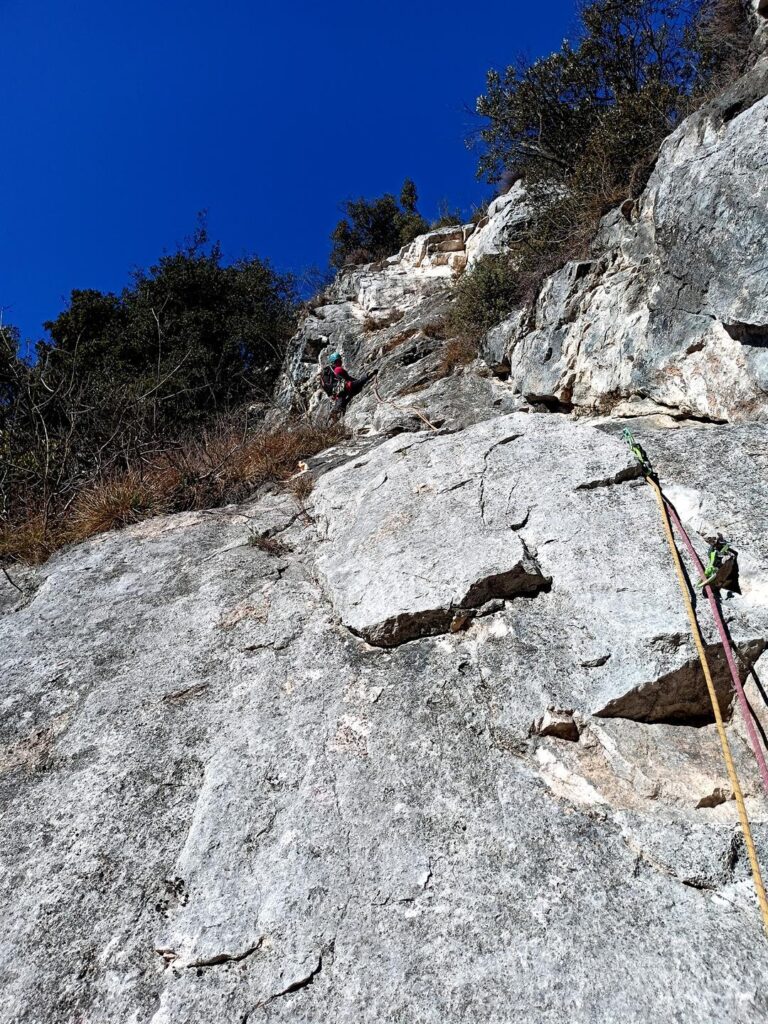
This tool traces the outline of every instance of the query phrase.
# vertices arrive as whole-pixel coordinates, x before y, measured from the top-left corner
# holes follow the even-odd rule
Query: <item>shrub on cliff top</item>
[[[684,0],[596,0],[581,9],[579,34],[574,44],[566,40],[559,51],[532,63],[521,61],[504,72],[490,71],[487,77],[487,93],[477,100],[477,112],[489,121],[480,134],[485,147],[479,166],[479,175],[496,182],[504,172],[524,172],[527,178],[533,171],[560,179],[574,175],[589,149],[596,146],[595,136],[601,134],[621,138],[623,146],[616,146],[617,174],[648,155],[647,123],[654,139],[660,116],[667,132],[679,114],[680,102],[693,86],[696,62],[688,40],[685,17],[691,6]]]
[[[371,201],[363,198],[345,201],[343,205],[345,216],[338,222],[331,235],[333,246],[330,259],[331,265],[337,268],[376,261],[397,253],[401,247],[428,230],[429,226],[417,210],[418,199],[415,184],[408,178],[403,184],[399,199],[388,193]]]
[[[717,91],[746,71],[754,55],[751,51],[751,45],[756,25],[752,0],[710,0],[701,10],[693,30],[694,45],[699,58],[699,77],[701,91]]]
[[[569,260],[585,254],[600,217],[624,199],[638,197],[646,182],[662,140],[711,91],[745,69],[751,33],[749,0],[595,0],[580,9],[580,26],[573,42],[566,40],[558,51],[535,62],[519,61],[502,72],[491,70],[487,77],[487,92],[477,100],[477,112],[486,120],[479,137],[484,147],[477,174],[492,183],[524,178],[532,212],[531,227],[521,247],[525,268],[534,281]]]

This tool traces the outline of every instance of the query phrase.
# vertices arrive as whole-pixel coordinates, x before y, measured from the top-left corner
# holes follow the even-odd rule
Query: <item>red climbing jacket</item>
[[[332,367],[333,372],[336,377],[345,381],[345,389],[348,393],[351,392],[354,380],[348,373],[340,363]]]

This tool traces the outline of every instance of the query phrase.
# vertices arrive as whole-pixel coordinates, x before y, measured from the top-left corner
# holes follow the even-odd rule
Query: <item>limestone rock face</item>
[[[309,411],[311,415],[327,415],[327,404],[319,391],[318,374],[326,355],[335,350],[342,352],[347,367],[357,376],[378,368],[380,396],[369,391],[354,403],[347,416],[351,428],[379,434],[423,425],[413,407],[437,425],[454,428],[519,408],[521,401],[511,387],[498,388],[498,382],[478,376],[445,384],[439,352],[446,337],[444,322],[457,278],[483,255],[500,253],[528,218],[524,194],[517,184],[510,192],[493,201],[479,226],[469,224],[435,230],[419,237],[394,256],[379,263],[345,269],[308,312],[291,343],[285,369],[277,389],[278,403],[284,408]],[[418,393],[418,400],[408,401],[406,395]]]
[[[0,638],[4,701],[0,787],[3,872],[2,1021],[195,1022],[423,1019],[437,1023],[464,1019],[624,1021],[762,1021],[768,1011],[764,983],[768,960],[729,788],[652,496],[612,431],[559,416],[512,414],[438,436],[426,431],[325,454],[312,464],[319,477],[309,508],[269,495],[248,506],[160,519],[65,550],[5,598]],[[756,660],[768,637],[768,484],[762,455],[766,428],[757,425],[648,431],[641,435],[698,543],[710,529],[726,531],[743,546],[742,594],[723,603],[745,666]],[[768,809],[736,719],[728,726],[762,857],[768,856]],[[530,727],[552,707],[571,709],[578,735]],[[263,552],[248,539],[267,529],[281,541],[278,553]],[[715,663],[726,715],[725,672]],[[445,985],[446,971],[458,971],[461,986]]]
[[[475,230],[468,238],[466,243],[467,265],[470,269],[482,256],[502,254],[529,219],[529,213],[522,184],[518,182],[506,193],[493,200],[488,208],[486,217],[482,219]]]
[[[377,449],[366,462],[356,463],[352,476],[346,466],[321,478],[316,503],[325,527],[326,544],[317,564],[328,582],[337,612],[346,626],[373,643],[388,647],[423,635],[444,632],[455,622],[463,622],[467,611],[494,599],[532,593],[550,585],[521,539],[511,532],[518,509],[486,508],[485,494],[492,492],[493,451],[518,439],[523,428],[512,417],[481,424],[458,435],[396,438]]]
[[[387,646],[465,626],[498,598],[521,603],[529,620],[545,608],[551,627],[564,603],[568,613],[553,632],[583,645],[577,662],[562,673],[565,689],[549,681],[547,695],[567,705],[603,717],[629,717],[645,721],[693,721],[710,714],[700,682],[695,651],[687,637],[685,613],[663,544],[648,549],[647,537],[660,535],[655,506],[624,443],[603,431],[573,423],[568,417],[516,414],[477,424],[453,435],[400,435],[352,464],[327,473],[318,483],[314,500],[324,541],[318,548],[318,566],[341,623],[373,644]],[[751,609],[747,617],[734,616],[731,627],[747,666],[763,651],[768,612],[751,558],[766,546],[758,529],[741,528],[752,554],[743,560],[742,607]],[[692,429],[674,436],[681,445],[685,436],[707,458],[714,435]],[[676,492],[689,518],[701,497],[699,491]],[[730,693],[726,666],[715,653],[715,666],[723,696]],[[589,681],[580,703],[570,685],[586,668]],[[706,517],[698,521],[704,534],[717,531]],[[600,538],[600,555],[593,550],[591,537]]]
[[[566,266],[546,283],[532,311],[516,315],[493,331],[485,342],[485,353],[495,361],[506,354],[511,366],[511,380],[530,398],[628,415],[654,404],[657,410],[721,421],[768,418],[768,273],[765,262],[765,241],[768,222],[768,178],[765,161],[768,144],[768,58],[763,58],[754,71],[681,125],[663,145],[654,173],[637,205],[609,215],[594,246],[594,260]]]
[[[340,348],[354,374],[379,369],[378,382],[353,401],[346,416],[351,437],[308,461],[315,490],[304,500],[265,489],[242,506],[163,517],[62,550],[45,567],[0,573],[0,982],[0,1024],[386,1023],[762,1024],[768,1017],[768,951],[710,705],[654,500],[619,434],[628,415],[701,555],[719,532],[737,548],[739,593],[722,593],[722,606],[757,717],[768,730],[768,427],[765,423],[765,108],[764,65],[672,135],[638,207],[606,218],[591,262],[567,267],[547,282],[534,310],[522,310],[485,340],[486,364],[447,365],[444,317],[461,267],[507,244],[526,213],[519,189],[492,204],[487,223],[432,231],[381,264],[344,271],[305,319],[291,347],[277,403],[321,417],[314,379],[324,354]],[[768,869],[768,811],[706,602],[696,602],[762,865]],[[611,410],[615,417],[574,418],[571,406]]]

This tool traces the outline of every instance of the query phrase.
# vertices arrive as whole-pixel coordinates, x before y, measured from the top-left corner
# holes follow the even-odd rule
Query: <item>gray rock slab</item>
[[[655,721],[710,720],[711,712],[652,494],[641,479],[624,443],[590,426],[575,424],[566,417],[513,414],[443,436],[401,436],[381,445],[365,458],[321,478],[313,498],[324,540],[318,551],[318,566],[341,622],[371,643],[387,646],[460,626],[459,610],[479,606],[491,599],[538,593],[535,602],[514,603],[512,630],[535,637],[547,651],[541,695],[544,708],[551,701],[591,713]],[[753,662],[765,647],[763,615],[755,622],[742,615],[733,627],[746,664]],[[724,708],[730,701],[729,676],[709,623],[712,665]],[[563,644],[563,665],[552,678],[553,651]],[[514,644],[505,654],[514,666]],[[520,657],[530,658],[524,642]]]
[[[445,501],[441,486],[474,466],[480,477],[464,485],[492,543],[521,536],[553,579],[550,591],[513,599],[459,630],[386,649],[371,646],[341,625],[315,574],[328,545],[289,499],[273,496],[246,507],[162,518],[64,550],[34,576],[26,602],[0,618],[0,673],[3,680],[0,767],[1,1021],[16,1024],[82,1021],[223,1024],[234,1021],[526,1020],[758,1022],[767,1014],[763,983],[768,957],[738,840],[733,801],[697,810],[679,780],[696,779],[696,798],[725,784],[706,729],[593,719],[581,741],[528,738],[529,723],[550,705],[587,709],[619,684],[597,674],[622,653],[621,685],[628,685],[630,639],[641,663],[652,620],[631,609],[624,590],[665,595],[661,535],[622,554],[618,539],[653,506],[634,481],[614,482],[629,466],[619,441],[564,418],[518,415],[438,438],[412,434],[386,442],[318,480],[317,503],[331,500],[346,472],[348,513],[380,466],[397,481],[434,486],[430,502]],[[247,543],[253,531],[274,531],[287,551],[274,556]],[[471,586],[460,545],[440,571]],[[765,810],[748,784],[761,855],[766,851]],[[608,626],[608,594],[616,595],[618,631]],[[548,529],[559,525],[565,543],[558,551]],[[338,575],[328,591],[336,602],[344,584]]]

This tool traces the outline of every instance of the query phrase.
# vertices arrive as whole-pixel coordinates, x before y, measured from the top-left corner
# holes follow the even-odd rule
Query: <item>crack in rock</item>
[[[589,490],[616,485],[642,476],[642,469],[638,463],[626,467],[609,477],[597,479],[578,484],[574,490]]]
[[[628,719],[648,724],[663,723],[698,727],[713,724],[714,716],[699,659],[695,657],[673,671],[637,686],[593,711],[595,717]],[[724,718],[729,718],[734,694],[730,673],[721,646],[711,643],[706,649],[719,706]],[[740,647],[738,654],[747,672],[767,646],[765,639],[756,639]]]
[[[198,683],[177,691],[167,693],[161,698],[165,702],[169,702],[178,701],[182,702],[201,695],[210,688],[207,683]]]
[[[485,479],[489,464],[490,455],[498,448],[511,443],[523,436],[521,433],[513,433],[491,445],[485,452],[483,458],[483,464],[479,479],[479,493],[478,498],[481,518],[483,522],[486,522],[485,513]]]
[[[763,348],[768,347],[768,324],[755,324],[743,322],[738,322],[734,323],[723,323],[723,327],[730,337],[744,345]]]
[[[333,952],[335,940],[331,940],[326,949],[318,954],[314,967],[305,975],[295,980],[279,991],[274,993],[247,1012],[241,1019],[241,1024],[247,1024],[255,1010],[262,1009],[275,1001],[312,985],[315,979],[319,975],[323,968],[325,954]]]
[[[214,954],[209,957],[202,958],[183,965],[187,969],[199,969],[213,967],[231,963],[240,963],[260,950],[264,943],[263,935],[257,942],[239,953],[229,953],[223,952]],[[154,950],[170,965],[178,959],[178,955],[173,949],[165,948],[158,948]]]
[[[609,661],[611,657],[611,653],[607,653],[592,659],[585,660],[580,662],[580,667],[589,669],[601,667]]]
[[[501,608],[497,602],[516,597],[532,597],[551,590],[552,578],[544,575],[535,559],[526,551],[526,558],[511,570],[487,576],[472,584],[461,602],[417,612],[405,612],[379,623],[375,627],[358,630],[352,627],[348,627],[352,633],[374,646],[389,648],[399,646],[410,641],[455,631],[461,626],[452,627],[458,616],[462,626],[478,614],[491,614]]]

